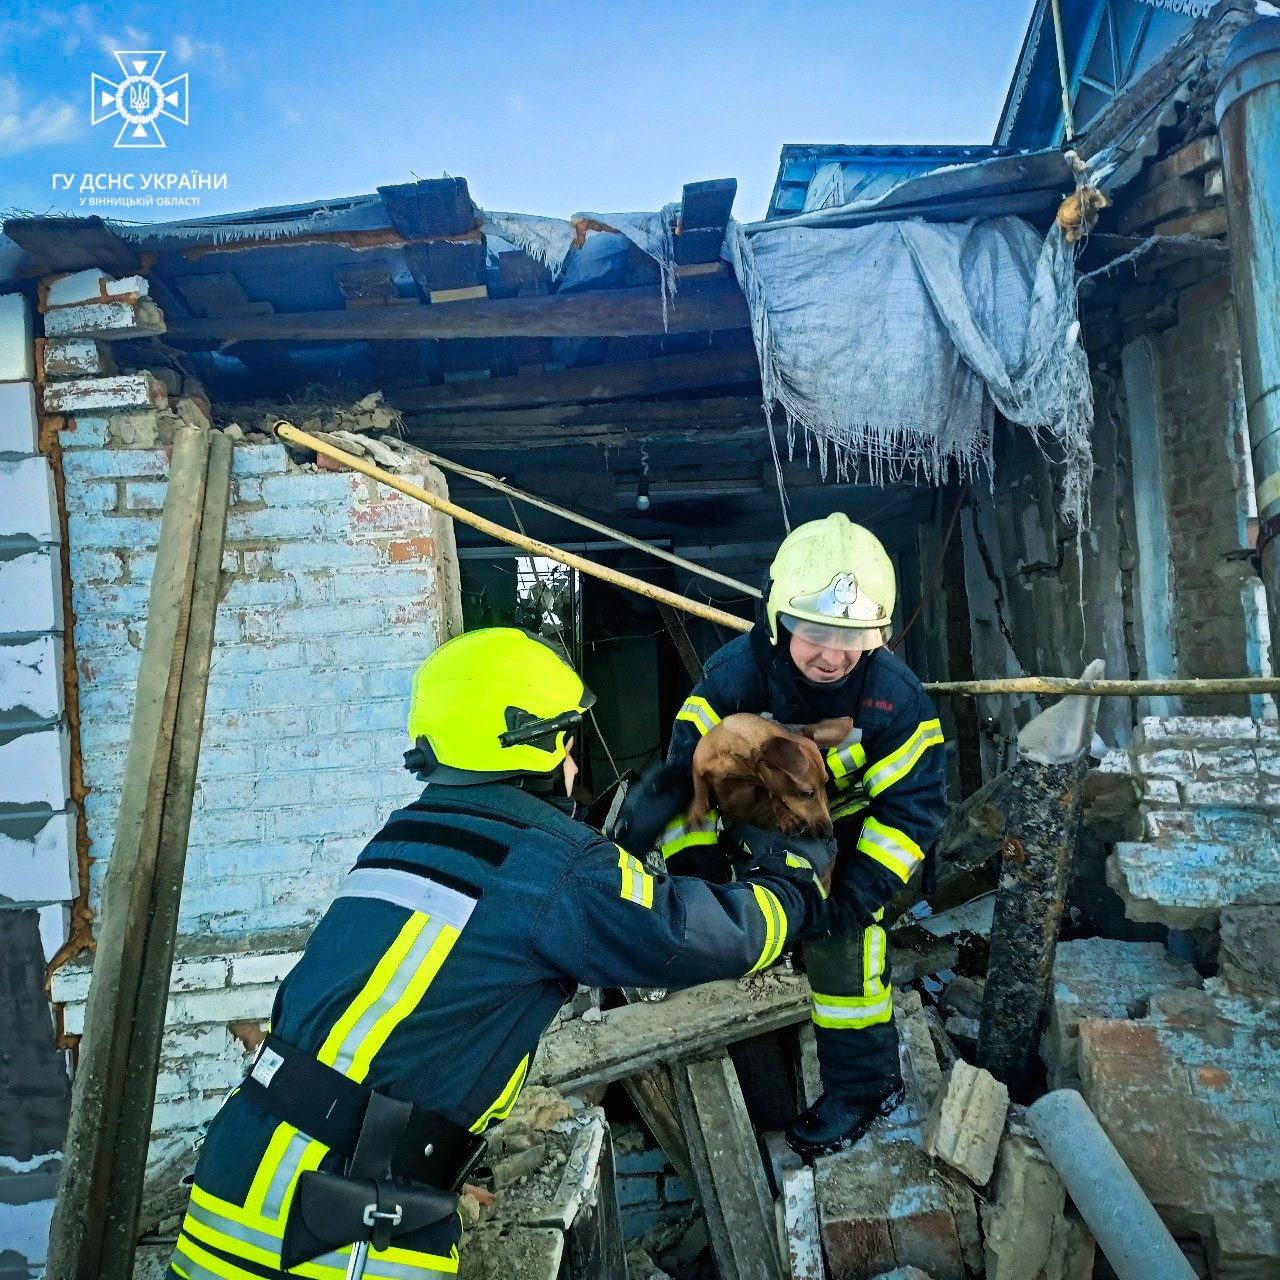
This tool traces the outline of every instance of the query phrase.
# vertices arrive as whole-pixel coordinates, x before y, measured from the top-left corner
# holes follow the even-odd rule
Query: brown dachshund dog
[[[829,836],[833,826],[825,793],[827,774],[823,751],[843,743],[853,728],[853,720],[846,717],[825,720],[794,731],[756,714],[742,713],[727,716],[701,739],[695,750],[692,763],[694,793],[689,812],[691,820],[700,823],[714,806],[727,822],[745,824],[789,834]]]

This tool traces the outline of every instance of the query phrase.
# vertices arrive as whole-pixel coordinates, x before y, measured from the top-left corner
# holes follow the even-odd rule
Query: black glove
[[[612,828],[606,835],[638,858],[652,848],[661,831],[688,807],[693,795],[692,776],[686,767],[654,761],[629,788]]]
[[[828,894],[837,851],[834,836],[825,838],[800,835],[789,835],[744,825],[731,827],[727,835],[742,848],[749,861],[746,875],[758,870],[768,875],[790,879],[807,889],[815,889],[824,902]]]

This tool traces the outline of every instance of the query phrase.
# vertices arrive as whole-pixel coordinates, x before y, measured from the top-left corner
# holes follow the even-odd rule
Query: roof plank
[[[599,401],[758,382],[759,367],[753,346],[661,358],[628,360],[571,369],[400,390],[395,399],[406,410],[420,411],[491,407],[525,407],[575,401]]]
[[[669,302],[667,323],[664,329],[661,296],[656,287],[586,291],[565,296],[462,301],[446,304],[180,320],[169,326],[168,340],[198,345],[217,345],[246,340],[360,340],[527,336],[562,337],[621,337],[745,328],[750,324],[745,299],[735,283],[717,282],[683,289]]]

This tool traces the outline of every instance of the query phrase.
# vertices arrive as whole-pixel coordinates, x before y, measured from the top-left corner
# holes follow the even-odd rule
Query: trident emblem
[[[117,83],[95,73],[91,79],[91,122],[94,126],[119,115],[123,122],[114,144],[115,148],[164,148],[166,144],[157,123],[162,115],[183,125],[188,125],[188,73],[163,83],[158,80],[159,68],[166,55],[166,51],[115,51],[115,55],[124,77]]]

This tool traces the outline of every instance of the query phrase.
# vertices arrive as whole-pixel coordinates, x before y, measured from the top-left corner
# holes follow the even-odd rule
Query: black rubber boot
[[[899,1081],[890,1091],[877,1100],[852,1100],[837,1092],[825,1090],[815,1104],[799,1115],[785,1133],[785,1140],[792,1150],[806,1160],[847,1149],[856,1143],[876,1119],[888,1115],[905,1100],[905,1091]]]

